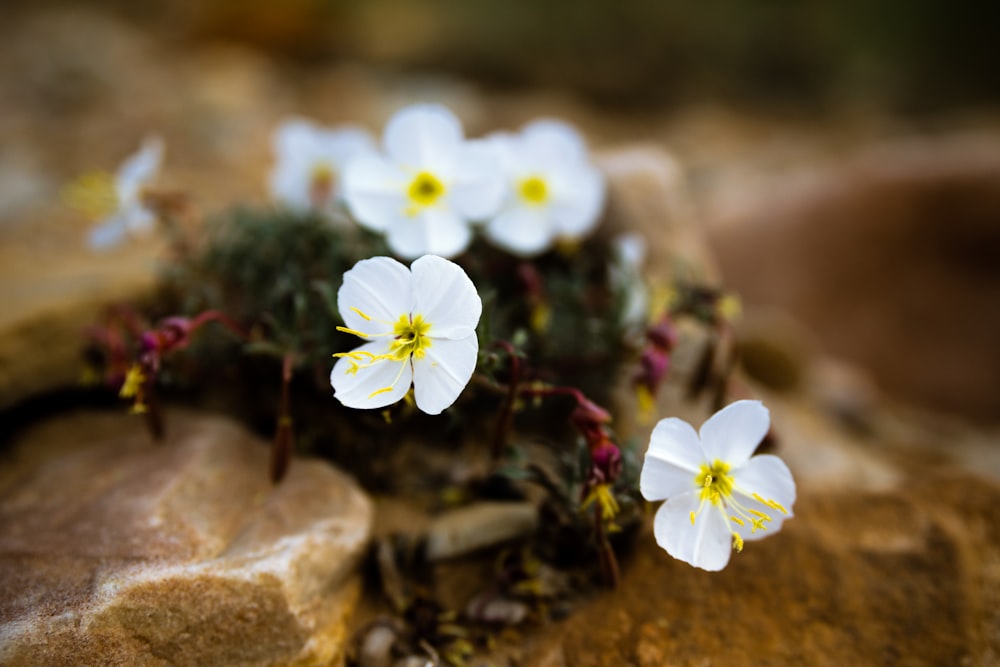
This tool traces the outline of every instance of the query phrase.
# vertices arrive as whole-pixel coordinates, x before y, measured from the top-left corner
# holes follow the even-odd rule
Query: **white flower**
[[[470,380],[477,362],[478,342],[475,330],[482,310],[481,300],[471,280],[459,266],[441,257],[428,255],[414,261],[410,269],[389,257],[377,257],[360,261],[346,273],[338,295],[338,308],[346,326],[339,329],[363,337],[367,342],[351,352],[335,354],[339,359],[331,372],[331,381],[336,397],[346,406],[356,408],[380,408],[399,401],[408,391],[412,381],[416,406],[427,414],[438,414],[453,403]]]
[[[276,130],[274,138],[275,165],[270,175],[269,184],[272,198],[292,210],[302,212],[314,211],[329,212],[341,193],[340,177],[345,166],[355,157],[375,150],[374,140],[366,130],[349,126],[327,129],[303,119],[285,120]]]
[[[385,155],[363,156],[351,162],[344,173],[344,198],[351,212],[360,224],[374,231],[385,232],[390,249],[402,257],[413,258],[427,253],[450,257],[465,251],[471,239],[470,221],[485,220],[496,212],[503,194],[503,183],[493,159],[485,147],[464,140],[460,122],[448,109],[435,105],[416,105],[401,110],[390,119],[384,131]]]
[[[91,247],[99,250],[108,249],[121,243],[127,235],[141,236],[149,232],[154,225],[157,216],[143,203],[143,192],[146,185],[156,174],[162,161],[164,145],[159,137],[148,137],[144,141],[139,151],[125,160],[114,176],[102,171],[83,175],[67,189],[67,195],[72,205],[101,223],[90,231],[88,241]]]
[[[661,420],[653,431],[640,478],[640,490],[647,500],[667,500],[657,511],[654,524],[655,539],[671,556],[705,570],[716,571],[726,567],[732,549],[741,550],[745,540],[761,539],[780,530],[784,520],[790,517],[796,494],[793,478],[785,463],[773,455],[750,456],[770,429],[769,411],[759,401],[738,401],[717,412],[702,427],[699,434],[683,420],[672,418]]]
[[[605,196],[605,182],[603,176],[590,162],[584,142],[573,128],[559,121],[543,120],[528,124],[519,135],[499,134],[487,138],[486,142],[495,152],[503,168],[507,183],[507,195],[500,213],[489,222],[486,228],[487,237],[494,243],[513,253],[524,256],[535,255],[547,249],[557,240],[578,240],[591,231],[602,213]]]

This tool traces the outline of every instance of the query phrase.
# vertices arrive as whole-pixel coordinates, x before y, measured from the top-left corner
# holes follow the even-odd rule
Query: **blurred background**
[[[355,122],[376,130],[403,103],[432,99],[454,108],[471,134],[516,126],[541,114],[559,116],[580,125],[594,148],[607,152],[632,144],[664,147],[679,159],[690,198],[729,285],[741,293],[748,307],[745,336],[772,357],[763,378],[781,389],[797,386],[795,355],[827,354],[867,368],[873,388],[929,408],[992,424],[1000,420],[1000,77],[997,72],[1000,3],[949,3],[932,0],[719,2],[558,0],[177,0],[157,3],[5,0],[0,38],[0,299],[7,307],[0,326],[13,326],[46,304],[62,304],[83,290],[124,285],[152,261],[153,251],[129,249],[95,258],[80,248],[87,223],[60,203],[64,183],[90,168],[112,169],[152,131],[168,140],[165,184],[189,191],[210,212],[238,199],[263,201],[273,125],[292,112],[326,123]]]

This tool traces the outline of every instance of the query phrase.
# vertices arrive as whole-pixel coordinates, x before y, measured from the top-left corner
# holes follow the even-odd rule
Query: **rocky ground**
[[[239,198],[262,202],[271,128],[285,113],[298,113],[331,123],[352,121],[378,128],[397,107],[427,98],[452,106],[473,135],[547,114],[568,118],[585,129],[612,184],[609,221],[654,238],[649,273],[661,279],[678,253],[706,276],[722,276],[745,296],[747,314],[741,329],[745,378],[771,408],[782,454],[800,483],[796,515],[779,536],[750,546],[719,575],[694,571],[658,550],[647,525],[623,553],[621,589],[575,596],[561,620],[530,621],[500,632],[481,664],[549,667],[583,665],[995,664],[1000,658],[1000,520],[993,509],[1000,498],[999,388],[997,235],[1000,131],[989,117],[953,119],[943,126],[899,124],[874,115],[807,121],[745,116],[711,107],[666,115],[596,109],[558,91],[492,92],[449,77],[415,77],[359,65],[297,70],[239,46],[213,44],[179,49],[99,12],[68,8],[22,13],[0,28],[0,144],[0,405],[6,445],[0,479],[0,656],[17,664],[69,664],[72,655],[123,664],[323,664],[344,653],[346,636],[386,610],[377,591],[367,588],[358,605],[355,570],[372,520],[375,538],[405,526],[417,531],[434,520],[395,498],[369,500],[352,490],[349,503],[323,494],[354,487],[326,464],[296,462],[288,487],[267,488],[264,445],[218,415],[186,414],[174,440],[152,449],[126,415],[50,416],[73,401],[45,401],[76,384],[81,331],[105,304],[146,299],[164,255],[155,240],[95,256],[81,245],[88,225],[60,202],[61,186],[81,171],[115,166],[150,130],[163,134],[169,147],[162,186],[190,191],[195,205],[212,212]],[[490,557],[445,560],[435,568],[441,593],[461,606]],[[314,539],[331,551],[323,560],[302,552]],[[691,404],[684,416],[701,419],[705,410]],[[231,611],[250,600],[253,615]]]

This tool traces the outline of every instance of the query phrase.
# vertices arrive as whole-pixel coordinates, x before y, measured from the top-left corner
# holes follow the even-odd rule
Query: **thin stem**
[[[514,409],[521,375],[521,365],[515,349],[508,341],[497,341],[496,345],[508,353],[510,361],[510,377],[506,395],[498,419],[491,448],[492,461],[498,461],[501,457],[512,422]]]
[[[217,310],[207,310],[192,318],[190,322],[190,327],[191,333],[206,323],[214,321],[220,323],[238,337],[244,340],[249,339],[249,334],[242,326],[229,316]]]
[[[281,395],[277,428],[271,454],[270,465],[270,477],[274,484],[279,483],[287,473],[289,467],[294,439],[293,423],[290,413],[290,383],[293,375],[294,355],[289,352],[283,356],[281,382]]]

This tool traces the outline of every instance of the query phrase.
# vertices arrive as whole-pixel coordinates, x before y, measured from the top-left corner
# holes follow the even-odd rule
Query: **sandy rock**
[[[432,561],[463,555],[485,547],[495,546],[509,540],[529,535],[537,529],[539,519],[537,507],[530,503],[520,502],[481,502],[444,513],[433,519],[427,529],[426,556]]]
[[[0,662],[6,665],[73,664],[165,665],[224,664],[328,664],[342,653],[347,619],[360,592],[355,567],[369,535],[372,505],[351,479],[321,461],[296,461],[283,485],[272,487],[267,478],[267,446],[228,420],[171,413],[170,436],[161,444],[151,444],[137,421],[122,415],[82,414],[49,422],[20,438],[0,476],[0,585]]]

